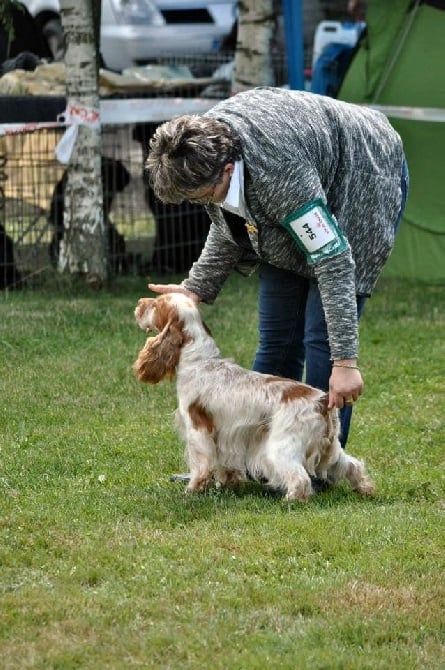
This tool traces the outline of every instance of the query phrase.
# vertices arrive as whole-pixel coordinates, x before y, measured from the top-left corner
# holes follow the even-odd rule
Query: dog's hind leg
[[[328,469],[328,477],[335,482],[345,479],[348,480],[353,490],[363,495],[373,495],[376,489],[374,484],[367,473],[364,465],[361,461],[354,457],[347,454],[341,449],[337,462]]]
[[[288,500],[296,500],[300,502],[307,502],[313,492],[311,480],[307,472],[303,466],[295,464],[293,464],[292,469],[287,475],[285,484],[287,489],[286,498]]]
[[[277,439],[277,435],[272,435],[266,446],[266,460],[267,466],[263,468],[263,472],[271,487],[286,490],[286,500],[296,500],[300,502],[306,502],[310,497],[313,492],[312,487],[311,480],[301,460],[302,448],[299,437],[295,435],[291,436],[287,435]]]

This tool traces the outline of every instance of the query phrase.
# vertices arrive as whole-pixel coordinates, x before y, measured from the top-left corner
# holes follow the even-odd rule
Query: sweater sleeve
[[[242,257],[243,251],[234,241],[227,226],[223,223],[214,220],[212,215],[212,222],[206,242],[198,260],[193,265],[188,276],[182,283],[185,288],[197,294],[202,301],[210,304],[214,302],[229,275]]]
[[[344,252],[317,264],[314,268],[325,314],[332,359],[358,358],[358,344],[359,340],[356,295],[354,273],[354,263],[349,246]]]

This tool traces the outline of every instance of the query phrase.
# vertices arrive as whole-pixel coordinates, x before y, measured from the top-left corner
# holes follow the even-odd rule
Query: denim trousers
[[[317,282],[268,264],[261,264],[259,274],[260,278],[259,295],[259,343],[252,368],[259,372],[288,377],[301,381],[305,370],[305,382],[324,391],[328,391],[332,365],[329,342],[325,317]],[[340,418],[341,430],[340,439],[343,449],[347,444],[352,414],[352,407],[346,407],[340,410]],[[397,230],[405,208],[409,184],[409,177],[406,161],[404,161],[401,184],[402,192],[402,201],[400,209],[393,228]],[[357,311],[358,319],[362,315],[367,296],[357,296]]]

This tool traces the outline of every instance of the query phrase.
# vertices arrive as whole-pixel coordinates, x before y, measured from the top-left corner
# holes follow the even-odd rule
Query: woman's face
[[[220,181],[206,188],[201,191],[197,191],[187,198],[188,201],[203,204],[218,204],[224,201],[227,195],[229,189],[231,177],[233,173],[234,167],[233,163],[227,163],[224,168],[223,174]]]

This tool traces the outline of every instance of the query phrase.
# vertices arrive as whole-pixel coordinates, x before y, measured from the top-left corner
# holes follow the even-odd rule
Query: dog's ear
[[[155,384],[165,379],[171,378],[175,373],[179,361],[181,349],[185,341],[182,324],[177,321],[173,320],[168,322],[161,332],[155,337],[148,338],[144,346],[139,353],[138,357],[133,367],[140,382]]]

